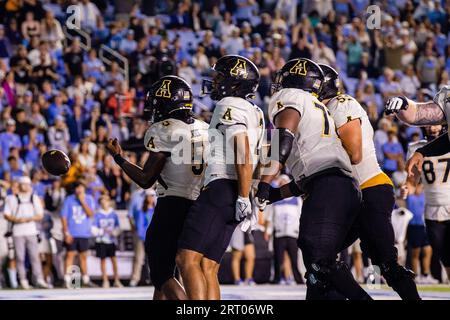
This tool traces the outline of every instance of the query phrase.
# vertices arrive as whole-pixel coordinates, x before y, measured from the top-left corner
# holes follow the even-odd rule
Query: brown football
[[[50,150],[43,154],[41,158],[42,164],[46,171],[52,175],[59,176],[65,174],[69,170],[71,163],[69,157],[63,152],[59,150]]]

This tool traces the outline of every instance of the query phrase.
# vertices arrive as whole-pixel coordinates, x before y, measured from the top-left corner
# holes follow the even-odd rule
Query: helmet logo
[[[227,109],[222,118],[223,119],[228,121],[232,121],[231,112],[231,108],[227,108]]]
[[[247,78],[248,74],[246,66],[246,61],[241,59],[238,59],[235,66],[230,70],[230,74],[233,76],[241,76],[245,79]]]
[[[171,80],[163,80],[163,82],[160,88],[156,91],[155,96],[159,97],[170,98],[171,98],[170,86]]]
[[[306,60],[303,60],[299,59],[295,65],[291,68],[289,72],[292,74],[305,75],[306,75],[307,71],[306,66]]]
[[[147,144],[147,148],[150,149],[155,149],[154,138],[155,137],[151,137],[148,142]]]

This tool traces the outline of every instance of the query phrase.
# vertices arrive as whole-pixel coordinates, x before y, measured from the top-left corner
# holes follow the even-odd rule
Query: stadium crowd
[[[412,213],[411,225],[424,225],[424,195],[420,187],[405,201],[401,195],[400,187],[407,181],[404,169],[407,146],[425,135],[418,129],[400,124],[393,117],[384,116],[383,107],[388,98],[401,94],[420,102],[430,100],[441,86],[450,84],[450,3],[429,0],[0,0],[0,197],[3,214],[15,219],[11,237],[4,236],[9,223],[0,215],[0,283],[3,286],[30,288],[27,270],[32,268],[35,285],[41,288],[62,281],[77,252],[84,285],[92,285],[86,263],[88,248],[95,248],[90,239],[95,240],[96,255],[101,258],[103,286],[110,286],[106,280],[106,258],[111,258],[115,273],[114,286],[121,287],[114,253],[120,230],[117,210],[127,210],[134,238],[135,266],[130,270],[130,286],[138,285],[145,254],[142,246],[157,195],[152,190],[145,192],[130,181],[104,149],[109,137],[117,137],[135,163],[144,163],[147,156],[142,142],[148,125],[137,116],[142,113],[146,89],[163,74],[178,74],[192,84],[195,96],[194,112],[208,123],[213,104],[209,98],[200,96],[201,78],[209,76],[211,65],[223,54],[239,54],[251,59],[262,73],[256,102],[266,112],[273,74],[290,59],[301,56],[334,66],[340,73],[345,91],[356,97],[366,110],[374,129],[378,161],[398,188],[398,209]],[[68,152],[72,165],[68,173],[60,178],[49,176],[41,166],[40,156],[51,148]],[[417,280],[428,284],[438,282],[429,276],[432,252],[425,238],[418,248],[423,247],[424,268]],[[270,229],[276,214],[287,214],[285,207],[300,205],[297,202],[271,209],[272,218],[260,219],[263,241],[270,242]],[[375,3],[381,10],[380,26],[370,29],[366,25],[366,8]],[[364,281],[363,264],[366,264],[357,245],[350,250],[358,280]],[[294,262],[283,278],[275,267],[275,281],[302,282]],[[398,217],[398,252],[405,252],[407,222]],[[254,259],[254,251],[234,255],[235,267],[243,255],[249,261]],[[8,246],[13,238],[15,254],[8,257]],[[252,266],[246,275],[246,283],[252,284]],[[295,230],[290,230],[285,236],[295,238]],[[240,284],[239,270],[233,280]],[[280,260],[286,260],[278,251],[278,269]],[[291,259],[298,258],[286,247]],[[279,242],[268,247],[283,247]],[[400,257],[408,264],[405,253]],[[27,210],[19,209],[25,203]],[[281,261],[281,267],[290,267]]]

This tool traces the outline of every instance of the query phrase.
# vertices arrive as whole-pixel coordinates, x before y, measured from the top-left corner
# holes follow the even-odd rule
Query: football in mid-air
[[[43,154],[41,158],[42,164],[46,171],[52,175],[59,176],[65,174],[70,169],[71,163],[69,157],[63,152],[59,150],[49,150]]]

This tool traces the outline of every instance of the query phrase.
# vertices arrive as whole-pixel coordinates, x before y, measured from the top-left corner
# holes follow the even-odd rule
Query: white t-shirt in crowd
[[[20,202],[20,206],[16,195],[8,195],[5,200],[4,215],[7,216],[12,216],[16,218],[31,218],[37,216],[43,216],[43,208],[42,203],[38,196],[34,194],[26,193],[28,194],[19,194]],[[31,236],[36,235],[39,233],[36,226],[36,222],[32,221],[25,223],[15,223],[12,228],[13,236]]]

